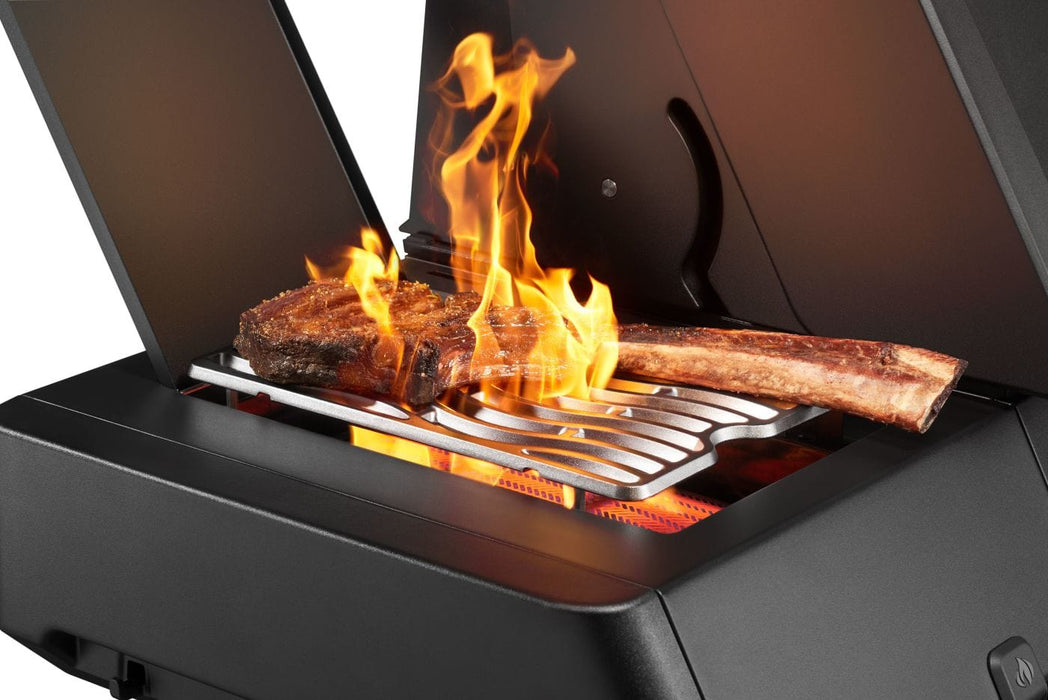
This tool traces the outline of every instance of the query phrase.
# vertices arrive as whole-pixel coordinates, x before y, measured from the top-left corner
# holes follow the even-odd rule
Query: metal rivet
[[[613,180],[609,178],[603,180],[601,184],[601,192],[603,196],[610,199],[615,197],[618,191],[618,184]]]

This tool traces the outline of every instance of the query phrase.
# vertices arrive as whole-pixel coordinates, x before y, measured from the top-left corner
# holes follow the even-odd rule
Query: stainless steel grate
[[[279,403],[517,470],[533,469],[547,478],[610,498],[633,500],[645,499],[716,463],[716,444],[730,439],[771,437],[824,413],[824,409],[792,405],[709,390],[614,378],[607,389],[593,391],[589,401],[566,397],[539,403],[505,395],[487,396],[480,391],[460,390],[421,410],[410,411],[397,404],[334,390],[273,384],[255,375],[246,360],[232,353],[220,353],[194,362],[188,374],[198,381],[253,395],[264,394]]]

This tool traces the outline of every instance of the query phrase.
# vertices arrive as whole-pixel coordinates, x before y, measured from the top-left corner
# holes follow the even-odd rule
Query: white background
[[[0,301],[0,401],[142,350],[140,341],[5,34],[0,37]],[[394,232],[408,215],[424,0],[367,1],[287,0],[349,141],[389,229]],[[0,634],[0,698],[105,698],[109,692],[64,674],[7,637]]]

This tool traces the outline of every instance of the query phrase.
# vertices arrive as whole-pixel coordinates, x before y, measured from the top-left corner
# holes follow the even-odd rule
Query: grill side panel
[[[997,697],[986,663],[989,650],[1015,634],[1027,639],[1040,659],[1048,658],[1048,545],[1048,491],[1017,414],[1010,410],[926,451],[889,475],[706,569],[691,574],[666,590],[667,604],[706,699],[847,697],[852,698]],[[1019,407],[1030,435],[1048,435],[1048,402],[1031,398]]]
[[[539,555],[359,501],[221,457],[165,441],[31,399],[18,398],[0,408],[0,627],[10,635],[56,655],[66,649],[65,665],[77,668],[76,654],[52,640],[87,640],[235,695],[256,698],[317,697],[413,697],[452,694],[459,697],[698,697],[698,691],[655,592]],[[543,590],[598,592],[617,604],[565,605],[543,596]],[[502,575],[522,582],[516,591],[489,582]],[[377,523],[382,541],[358,535]],[[423,557],[412,551],[422,536],[429,540]]]

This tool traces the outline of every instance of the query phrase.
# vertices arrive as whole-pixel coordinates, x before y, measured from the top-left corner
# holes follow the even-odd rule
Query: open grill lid
[[[427,135],[439,102],[429,85],[443,73],[456,42],[475,30],[493,32],[497,51],[507,51],[520,36],[532,39],[544,56],[560,56],[569,45],[578,58],[540,106],[554,128],[556,180],[537,171],[528,181],[535,244],[542,264],[583,269],[611,287],[619,313],[702,324],[705,310],[758,325],[830,336],[886,340],[931,348],[969,360],[968,376],[1048,395],[1048,151],[1048,93],[1043,88],[1048,6],[964,0],[887,3],[876,0],[770,4],[752,0],[638,0],[592,3],[551,0],[427,0],[411,219],[404,225],[408,255],[440,260],[443,247],[441,199],[434,194]]]
[[[231,344],[240,312],[266,298],[306,282],[303,254],[319,261],[358,240],[361,227],[370,226],[390,240],[283,1],[213,2],[209,0],[97,0],[81,2],[11,0],[0,2],[0,14],[161,382],[178,386],[192,360]]]

